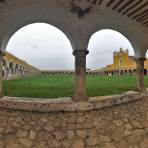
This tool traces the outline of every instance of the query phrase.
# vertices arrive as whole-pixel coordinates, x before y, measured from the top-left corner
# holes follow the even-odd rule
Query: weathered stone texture
[[[148,99],[141,99],[143,100],[136,101],[129,103],[104,109],[91,111],[71,112],[46,113],[18,111],[10,110],[0,109],[0,148],[148,148]]]

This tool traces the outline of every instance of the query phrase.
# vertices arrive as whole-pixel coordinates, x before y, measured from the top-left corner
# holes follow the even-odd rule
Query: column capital
[[[87,55],[89,52],[88,50],[74,50],[73,53],[74,56],[82,56],[82,57]]]
[[[6,54],[6,52],[0,50],[0,57],[4,57]]]
[[[147,59],[144,57],[136,58],[135,56],[134,60],[137,61],[145,61]]]

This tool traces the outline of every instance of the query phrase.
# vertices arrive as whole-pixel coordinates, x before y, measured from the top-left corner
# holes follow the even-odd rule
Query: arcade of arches
[[[145,57],[148,47],[148,0],[0,0],[0,86],[0,148],[148,148],[148,104],[147,93],[134,92],[134,97],[129,94],[118,96],[112,96],[118,98],[109,99],[108,97],[101,100],[95,97],[96,100],[88,100],[86,93],[86,57],[89,51],[87,50],[89,42],[94,33],[103,29],[110,29],[118,31],[126,37],[131,43],[133,47],[135,55],[136,68],[137,74],[137,87],[140,91],[144,91],[144,65]],[[6,47],[12,35],[18,30],[24,26],[38,22],[42,22],[53,25],[63,31],[69,40],[73,50],[73,54],[75,58],[75,83],[73,100],[40,100],[18,100],[18,98],[6,97],[2,97],[3,58],[6,54]],[[20,70],[19,74],[26,75],[25,68],[30,68],[30,66],[23,63],[18,59],[16,61],[19,67],[23,66],[25,70],[18,69]],[[8,75],[13,72],[12,68],[15,64],[8,60],[3,63],[10,66],[4,66],[4,73],[6,73],[5,69],[8,67],[9,71]],[[105,105],[102,107],[107,107],[111,105],[114,106],[105,109],[99,110],[101,105]],[[112,105],[124,103],[131,101],[132,102],[116,106]],[[121,66],[123,63],[122,59],[118,59]],[[27,70],[30,76],[30,71]]]
[[[41,70],[37,68],[30,65],[23,60],[22,60],[15,56],[10,53],[6,52],[6,54],[3,58],[3,79],[7,80],[9,79],[13,79],[27,77],[39,75],[51,75],[51,74],[55,75],[60,74],[67,75],[74,75],[74,71],[72,70]],[[107,76],[120,75],[118,76],[125,75],[130,75],[128,76],[135,75],[136,77],[136,64],[135,57],[129,55],[129,51],[124,49],[120,48],[119,52],[116,52],[116,50],[113,54],[113,64],[107,66],[103,68],[94,70],[86,70],[86,74],[88,75]],[[148,69],[148,60],[146,57],[144,64],[144,75],[147,75]]]
[[[3,79],[13,79],[26,77],[35,76],[41,74],[41,71],[35,67],[34,67],[30,65],[24,61],[18,58],[10,53],[6,52],[5,56],[3,58],[3,72],[2,70]]]
[[[71,0],[61,0],[63,1],[55,0],[47,0],[43,1],[39,0],[32,0],[28,1],[20,0],[15,0],[9,1],[4,0],[0,2],[0,33],[1,55],[1,62],[0,91],[2,95],[2,57],[5,52],[7,44],[12,35],[19,29],[28,24],[40,22],[44,22],[52,25],[58,28],[63,31],[68,38],[71,44],[75,58],[75,87],[73,100],[80,101],[87,100],[86,91],[86,56],[88,53],[88,44],[91,37],[94,33],[103,29],[112,29],[117,31],[126,36],[131,43],[134,49],[135,55],[137,74],[137,86],[139,90],[144,90],[144,65],[145,55],[148,48],[148,44],[147,40],[148,36],[148,21],[147,8],[148,4],[147,0],[139,1],[133,1],[129,0],[125,1],[117,0],[118,1],[110,0]],[[14,65],[11,62],[10,66]]]

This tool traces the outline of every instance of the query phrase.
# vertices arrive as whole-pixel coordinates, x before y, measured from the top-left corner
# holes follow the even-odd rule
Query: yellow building
[[[34,76],[39,74],[42,72],[39,69],[29,64],[23,60],[19,58],[8,52],[6,52],[5,56],[3,58],[3,78],[6,79],[10,79],[21,78],[25,77]]]
[[[114,52],[113,55],[113,64],[109,65],[105,66],[107,67],[102,68],[99,70],[98,71],[100,75],[136,75],[136,62],[134,56],[130,56],[128,50],[123,50],[121,47],[119,51],[120,52]],[[148,59],[146,59],[144,65],[145,63],[144,70],[145,75],[147,75],[148,67]]]

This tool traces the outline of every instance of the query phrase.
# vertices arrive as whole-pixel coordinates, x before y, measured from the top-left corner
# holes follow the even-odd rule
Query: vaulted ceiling
[[[74,12],[76,12],[79,17],[83,17],[84,15],[89,14],[92,10],[93,12],[93,7],[98,6],[104,6],[122,15],[126,16],[131,19],[143,25],[144,26],[148,27],[148,0],[72,0],[71,3],[72,7],[71,11]],[[80,3],[84,3],[83,2],[87,3],[87,6],[83,7]]]
[[[93,7],[98,6],[104,6],[104,5],[108,8],[109,8],[118,13],[122,15],[126,16],[131,19],[143,25],[144,26],[148,27],[148,0],[69,0],[71,5],[71,12],[75,13],[79,16],[77,17],[83,17],[83,16],[88,14],[92,11]],[[0,3],[3,3],[11,1],[12,2],[16,0],[0,0]],[[86,6],[83,6],[84,5]]]
[[[148,0],[108,0],[108,4],[107,2],[106,6],[111,8],[112,10],[117,12],[123,15],[125,15],[135,21],[137,21],[137,22],[142,24],[143,25],[148,27]],[[100,3],[104,2],[102,1],[104,0],[100,0]]]
[[[137,57],[144,56],[145,52],[148,48],[148,44],[147,40],[148,36],[148,0],[0,0],[0,42],[2,45],[0,49],[4,51],[8,41],[11,36],[19,29],[24,26],[28,24],[39,22],[45,22],[50,24],[58,28],[66,34],[70,41],[73,49],[87,49],[89,41],[91,37],[94,33],[103,29],[112,29],[117,31],[121,33],[127,37],[132,44],[136,52]]]

